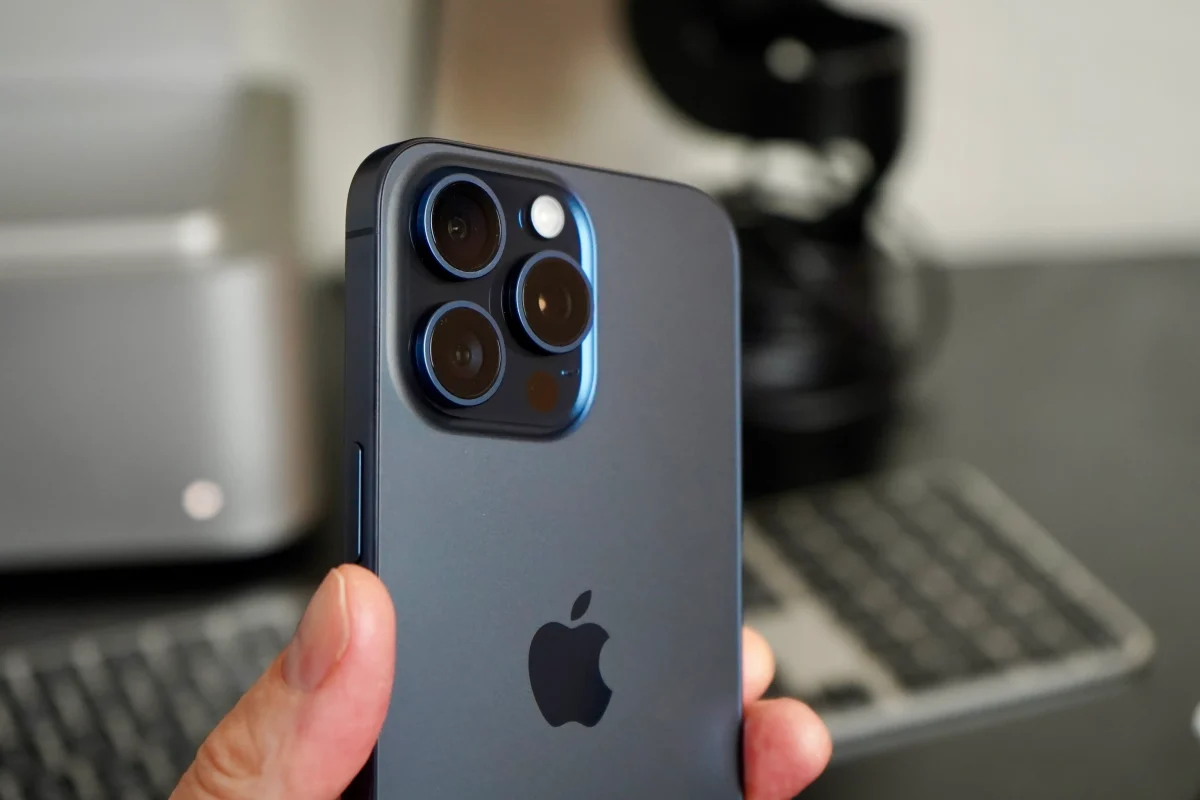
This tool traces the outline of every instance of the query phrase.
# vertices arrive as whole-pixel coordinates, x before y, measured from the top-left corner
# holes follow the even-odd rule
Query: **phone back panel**
[[[738,275],[734,233],[722,209],[708,196],[683,186],[425,140],[378,153],[359,171],[349,204],[347,444],[363,446],[363,559],[387,584],[397,606],[397,664],[394,694],[373,767],[375,796],[382,798],[658,799],[727,800],[740,796],[740,480]],[[447,432],[431,423],[421,397],[400,379],[409,339],[396,325],[397,275],[418,257],[407,231],[412,185],[439,163],[522,173],[558,182],[582,202],[594,237],[595,392],[586,414],[571,431],[555,439],[525,440]],[[554,728],[544,719],[530,690],[530,643],[541,625],[556,621],[569,627],[595,622],[610,636],[601,653],[601,675],[612,693],[606,714],[593,728],[573,722]],[[592,602],[580,620],[571,622],[572,604],[587,590]]]

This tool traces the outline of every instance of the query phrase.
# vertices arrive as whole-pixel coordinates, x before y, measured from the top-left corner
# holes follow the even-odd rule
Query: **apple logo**
[[[594,727],[605,713],[612,693],[600,674],[600,653],[609,636],[605,629],[593,622],[570,628],[557,622],[550,622],[538,629],[532,640],[529,652],[529,677],[535,701],[540,711],[550,725],[557,728],[569,722],[576,722],[586,727]],[[592,595],[591,590],[581,593],[572,607],[571,620],[576,621],[586,614]]]

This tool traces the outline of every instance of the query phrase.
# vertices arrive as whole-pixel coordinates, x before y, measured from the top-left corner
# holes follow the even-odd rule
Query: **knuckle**
[[[184,796],[189,800],[248,800],[261,798],[260,785],[263,772],[263,758],[256,737],[244,717],[234,714],[225,720],[219,728],[207,737],[198,749],[195,760],[185,776],[184,783],[189,791]]]

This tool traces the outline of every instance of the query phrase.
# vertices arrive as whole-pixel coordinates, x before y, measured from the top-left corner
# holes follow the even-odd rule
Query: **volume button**
[[[364,507],[364,450],[361,444],[356,444],[354,495],[353,501],[354,549],[354,562],[361,565],[363,560],[363,537],[365,508]]]

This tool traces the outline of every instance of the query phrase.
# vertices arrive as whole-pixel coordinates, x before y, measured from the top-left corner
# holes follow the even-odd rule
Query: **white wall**
[[[300,241],[307,259],[318,269],[340,271],[343,257],[346,195],[352,175],[363,158],[378,147],[418,132],[426,126],[422,116],[428,96],[425,52],[431,43],[425,23],[428,0],[225,0],[232,17],[239,73],[256,79],[275,81],[294,87],[297,99],[300,198],[298,204]]]
[[[948,251],[965,254],[1039,250],[1097,251],[1183,248],[1200,246],[1200,3],[1195,0],[890,0],[888,6],[904,10],[920,26],[924,56],[919,81],[912,144],[896,193],[921,214]]]
[[[938,249],[950,257],[983,258],[1020,252],[1154,250],[1200,246],[1200,2],[1191,0],[861,0],[856,4],[903,15],[918,32],[919,65],[910,145],[893,181],[893,201],[921,221]],[[627,54],[615,0],[508,0],[504,3],[447,0],[435,129],[441,135],[705,183],[736,170],[738,144],[705,135],[677,119],[645,83]]]

